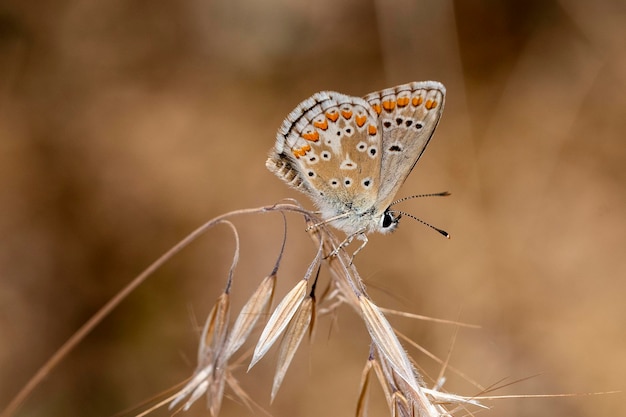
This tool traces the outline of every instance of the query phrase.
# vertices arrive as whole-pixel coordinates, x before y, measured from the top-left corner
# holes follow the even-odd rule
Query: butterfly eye
[[[391,214],[386,212],[387,213],[384,213],[382,221],[382,227],[386,229],[387,228],[388,228],[393,224],[394,220],[394,219]]]
[[[396,217],[391,213],[389,211],[385,211],[381,219],[381,223],[380,224],[381,228],[381,232],[386,233],[393,231],[397,227],[400,217],[400,216]]]

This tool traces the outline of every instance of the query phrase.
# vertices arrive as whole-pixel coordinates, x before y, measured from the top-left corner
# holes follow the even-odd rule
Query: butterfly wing
[[[421,156],[429,142],[440,119],[443,110],[445,98],[445,87],[440,83],[432,81],[425,81],[406,84],[369,94],[364,98],[378,115],[378,126],[382,133],[382,154],[380,178],[381,182],[376,200],[376,207],[381,212],[387,209],[392,202],[398,190],[404,182]]]
[[[275,145],[266,164],[268,168],[289,185],[309,195],[322,211],[322,217],[326,219],[338,215],[359,212],[373,206],[379,193],[382,136],[378,122],[378,116],[368,102],[362,99],[333,92],[320,92],[299,104],[287,117],[278,132]],[[333,223],[339,228],[350,233],[357,228],[354,224],[350,225],[344,223],[342,228],[342,223]]]

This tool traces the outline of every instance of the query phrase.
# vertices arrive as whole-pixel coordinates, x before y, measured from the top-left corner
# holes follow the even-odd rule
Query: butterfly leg
[[[356,250],[352,255],[350,262],[351,266],[357,254],[367,245],[368,241],[367,235],[363,232],[360,232],[356,237],[360,240],[364,241],[363,242]]]
[[[369,240],[368,241],[367,235],[363,232],[362,232],[356,237],[360,240],[363,241],[363,242],[352,255],[352,259],[366,246]]]
[[[368,242],[368,239],[365,233],[365,229],[363,229],[351,234],[344,239],[339,246],[330,253],[328,257],[336,256],[340,250],[350,245],[355,237],[364,242],[353,254],[350,261],[351,266],[356,255],[359,251],[365,247]]]
[[[356,235],[356,233],[348,236],[339,244],[339,246],[334,249],[328,256],[328,257],[332,257],[337,255],[341,249],[342,249],[350,245]]]

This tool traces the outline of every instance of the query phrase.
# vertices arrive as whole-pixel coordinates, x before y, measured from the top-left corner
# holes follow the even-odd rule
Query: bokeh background
[[[448,199],[421,199],[404,203],[403,209],[451,232],[449,241],[407,218],[392,236],[373,236],[356,263],[378,305],[482,325],[478,331],[396,318],[393,325],[442,358],[452,349],[450,363],[485,387],[533,377],[498,390],[493,395],[580,393],[626,389],[626,32],[626,3],[618,0],[311,1],[262,0],[106,1],[54,0],[30,3],[10,0],[0,3],[0,408],[4,407],[30,376],[85,320],[153,260],[202,222],[231,210],[270,204],[292,196],[311,207],[307,198],[291,190],[266,170],[263,164],[283,117],[299,102],[319,90],[334,90],[357,96],[408,81],[434,79],[448,86],[447,106],[434,140],[398,196],[449,190]],[[167,264],[116,310],[37,388],[17,416],[67,415],[106,416],[131,407],[188,377],[194,369],[199,326],[224,286],[233,250],[233,237],[225,227],[217,227]],[[243,368],[236,374],[251,396],[275,416],[354,415],[361,370],[368,355],[367,335],[355,313],[343,307],[334,316],[321,319],[314,342],[300,350],[273,405],[268,404],[274,361],[272,355],[247,374]],[[243,247],[232,293],[238,306],[272,267],[281,242],[283,221],[276,213],[236,218]],[[483,416],[626,416],[625,394],[565,398],[497,400]],[[300,279],[315,252],[298,217],[289,216],[288,246],[279,276],[281,294]],[[479,388],[447,371],[449,391],[467,395],[479,394]],[[225,400],[222,416],[252,415],[237,401]],[[410,349],[427,374],[437,376],[440,365]],[[386,415],[378,388],[371,402],[372,415]],[[202,399],[187,415],[208,415]]]

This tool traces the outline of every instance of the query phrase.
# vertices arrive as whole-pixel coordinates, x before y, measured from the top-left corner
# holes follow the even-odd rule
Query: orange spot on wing
[[[359,116],[357,115],[355,119],[358,127],[362,127],[365,123],[367,119],[367,116]]]
[[[303,133],[302,136],[305,139],[310,141],[317,142],[319,139],[319,134],[317,131],[313,131],[308,133]]]
[[[369,135],[376,135],[377,131],[377,127],[373,125],[369,125],[368,127],[368,131]]]
[[[292,152],[294,156],[298,159],[303,156],[309,151],[311,150],[311,149],[310,145],[307,144],[300,148],[295,149],[294,148]]]
[[[341,111],[342,116],[347,120],[351,118],[353,113],[351,112],[353,111]]]
[[[391,111],[395,108],[396,104],[397,103],[393,100],[387,100],[382,102],[382,107],[387,111]]]
[[[404,107],[409,104],[409,100],[410,101],[408,97],[400,97],[397,99],[397,103],[398,107]]]
[[[426,101],[425,105],[426,109],[430,110],[436,107],[437,106],[437,102],[434,100],[430,100],[430,99]]]
[[[339,115],[337,111],[335,110],[331,111],[326,113],[326,117],[330,120],[334,122],[338,119]]]
[[[416,97],[413,97],[412,101],[412,105],[416,107],[422,104],[423,100],[424,99],[420,96]]]
[[[381,104],[372,104],[372,107],[377,114],[381,114],[382,110],[381,106],[379,105]]]
[[[324,121],[318,122],[314,122],[313,124],[315,127],[325,131],[328,127],[328,124],[326,119],[322,120]]]

